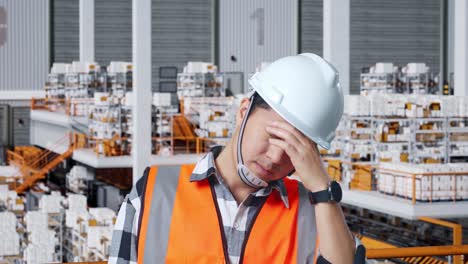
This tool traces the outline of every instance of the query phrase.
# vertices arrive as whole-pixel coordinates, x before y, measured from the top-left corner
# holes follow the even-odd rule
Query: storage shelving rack
[[[447,130],[448,144],[447,148],[448,152],[448,162],[468,162],[468,117],[449,117],[447,123]]]
[[[443,117],[444,118],[413,118],[413,123],[411,148],[410,155],[411,163],[446,163],[448,159],[447,158],[447,118]]]
[[[410,154],[410,148],[411,136],[403,131],[406,129],[411,129],[412,121],[410,118],[398,117],[375,117],[373,120],[374,124],[373,126],[375,130],[374,138],[375,150],[375,160],[378,162],[408,162]],[[399,151],[398,157],[390,153],[396,152]]]
[[[360,90],[362,95],[369,95],[375,93],[395,93],[395,89],[397,81],[397,77],[396,73],[362,73],[360,76],[360,83],[361,87]]]

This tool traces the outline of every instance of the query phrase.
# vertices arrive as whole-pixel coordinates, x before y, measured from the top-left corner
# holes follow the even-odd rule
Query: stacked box
[[[112,239],[113,226],[90,226],[88,230],[87,245],[88,249],[96,249],[97,251],[102,253],[102,255],[106,256],[109,254],[108,249],[108,247]]]
[[[171,93],[154,93],[153,96],[153,100],[152,104],[155,106],[171,106]]]
[[[80,231],[85,232],[85,230],[82,226],[81,223],[83,222],[87,222],[89,218],[89,213],[85,210],[66,210],[65,213],[65,226],[72,229],[77,231],[80,232]]]
[[[184,113],[190,122],[198,126],[196,130],[197,136],[205,138],[230,138],[235,127],[235,113],[238,107],[235,103],[235,99],[231,97],[226,97],[222,98],[218,97],[199,97],[197,98],[186,98],[184,101]]]
[[[24,199],[23,197],[19,197],[16,191],[12,191],[8,190],[8,185],[0,185],[0,204],[3,204],[6,208],[7,209],[13,211],[23,211],[25,207],[24,206]]]
[[[226,92],[222,73],[218,73],[216,65],[210,63],[198,62],[188,62],[187,66],[185,66],[182,73],[177,74],[177,92],[180,99],[188,97],[224,97]]]
[[[352,116],[369,116],[371,112],[370,110],[371,108],[369,97],[356,95],[347,95],[345,96],[344,107],[344,113],[345,113]]]
[[[27,226],[27,231],[31,233],[37,230],[42,230],[48,226],[48,218],[47,213],[38,211],[30,211],[26,213],[25,218],[25,222]]]
[[[69,194],[67,198],[68,205],[68,209],[70,210],[79,211],[83,211],[87,210],[87,200],[86,196],[78,194]]]
[[[378,181],[377,188],[380,192],[412,199],[412,178],[411,174],[416,174],[416,186],[415,195],[417,200],[426,202],[431,201],[442,201],[468,199],[468,163],[450,164],[418,164],[392,163],[381,163],[380,168],[377,174]],[[438,173],[437,175],[427,176],[423,176],[424,173]],[[454,175],[453,172],[463,172],[467,175]]]
[[[55,252],[55,247],[58,245],[59,241],[56,236],[57,235],[55,231],[49,229],[48,215],[46,212],[36,211],[28,211],[25,216],[25,221],[27,229],[28,235],[28,245],[23,254],[23,259],[29,263],[57,262],[54,256]]]
[[[37,245],[31,244],[26,247],[23,258],[26,263],[31,264],[37,264],[50,263],[54,262],[54,256],[53,258],[54,248],[51,248],[47,245]]]
[[[50,213],[60,213],[60,212],[63,208],[61,204],[64,200],[64,197],[59,193],[61,192],[52,192],[51,195],[43,195],[39,201],[39,208],[41,212]]]
[[[20,252],[20,245],[19,236],[16,231],[17,220],[15,215],[10,212],[0,212],[0,236],[3,241],[7,241],[7,243],[0,243],[0,256],[9,256],[18,255]]]
[[[86,181],[88,178],[88,173],[86,167],[77,165],[76,165],[72,167],[72,168],[66,176],[66,187],[76,193],[82,193],[86,191],[87,190],[87,186]]]
[[[406,114],[405,109],[407,101],[408,96],[401,95],[397,94],[376,94],[371,96],[370,95],[371,115],[373,116],[377,116],[400,117],[405,117]]]
[[[90,208],[89,210],[89,214],[92,219],[96,220],[97,224],[100,225],[107,226],[113,226],[116,219],[116,213],[112,210],[109,208],[102,207],[100,208]]]
[[[446,108],[445,113],[446,116],[453,117],[467,117],[468,115],[468,96],[446,96],[445,101]]]

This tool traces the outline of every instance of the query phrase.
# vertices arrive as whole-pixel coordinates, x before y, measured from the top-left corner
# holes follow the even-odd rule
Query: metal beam
[[[440,73],[439,80],[439,91],[442,93],[443,86],[445,82],[449,82],[448,65],[448,44],[449,28],[448,15],[449,5],[448,1],[444,0],[440,0],[440,45],[439,54],[440,52],[439,59],[440,57],[439,64]]]
[[[455,0],[454,13],[455,14],[454,21],[454,95],[459,96],[468,96],[468,28],[468,2],[465,0]]]
[[[79,5],[79,41],[80,61],[85,62],[95,62],[95,36],[94,32],[95,22],[95,0],[80,0]]]
[[[344,94],[349,94],[351,89],[350,88],[350,0],[341,0],[337,1],[323,0],[323,57],[334,65],[339,72],[341,86]]]
[[[368,249],[366,255],[367,259],[387,259],[392,258],[415,257],[440,256],[460,255],[468,253],[468,245],[461,245],[457,246],[435,246],[419,247],[397,248]]]
[[[133,103],[132,114],[133,118],[132,151],[133,175],[133,184],[141,177],[146,167],[150,165],[151,151],[151,112],[152,90],[151,82],[152,80],[151,61],[152,57],[151,42],[151,0],[133,0],[132,13],[132,38],[133,60]]]

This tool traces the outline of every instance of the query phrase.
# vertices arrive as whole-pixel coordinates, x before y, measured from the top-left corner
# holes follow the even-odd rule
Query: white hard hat
[[[330,149],[330,142],[335,138],[335,131],[341,118],[343,113],[344,101],[343,95],[340,85],[337,70],[329,63],[319,56],[311,53],[304,53],[298,55],[285,57],[277,60],[261,71],[252,76],[249,80],[249,82],[255,92],[256,91],[269,106],[288,122],[317,144],[326,149]]]

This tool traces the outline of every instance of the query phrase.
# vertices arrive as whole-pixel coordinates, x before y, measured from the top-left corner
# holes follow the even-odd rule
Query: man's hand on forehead
[[[271,121],[265,128],[267,133],[270,135],[269,142],[274,145],[284,150],[289,157],[295,169],[295,173],[309,190],[314,191],[322,190],[328,187],[330,179],[325,169],[316,143],[311,140],[290,124],[284,121]]]

